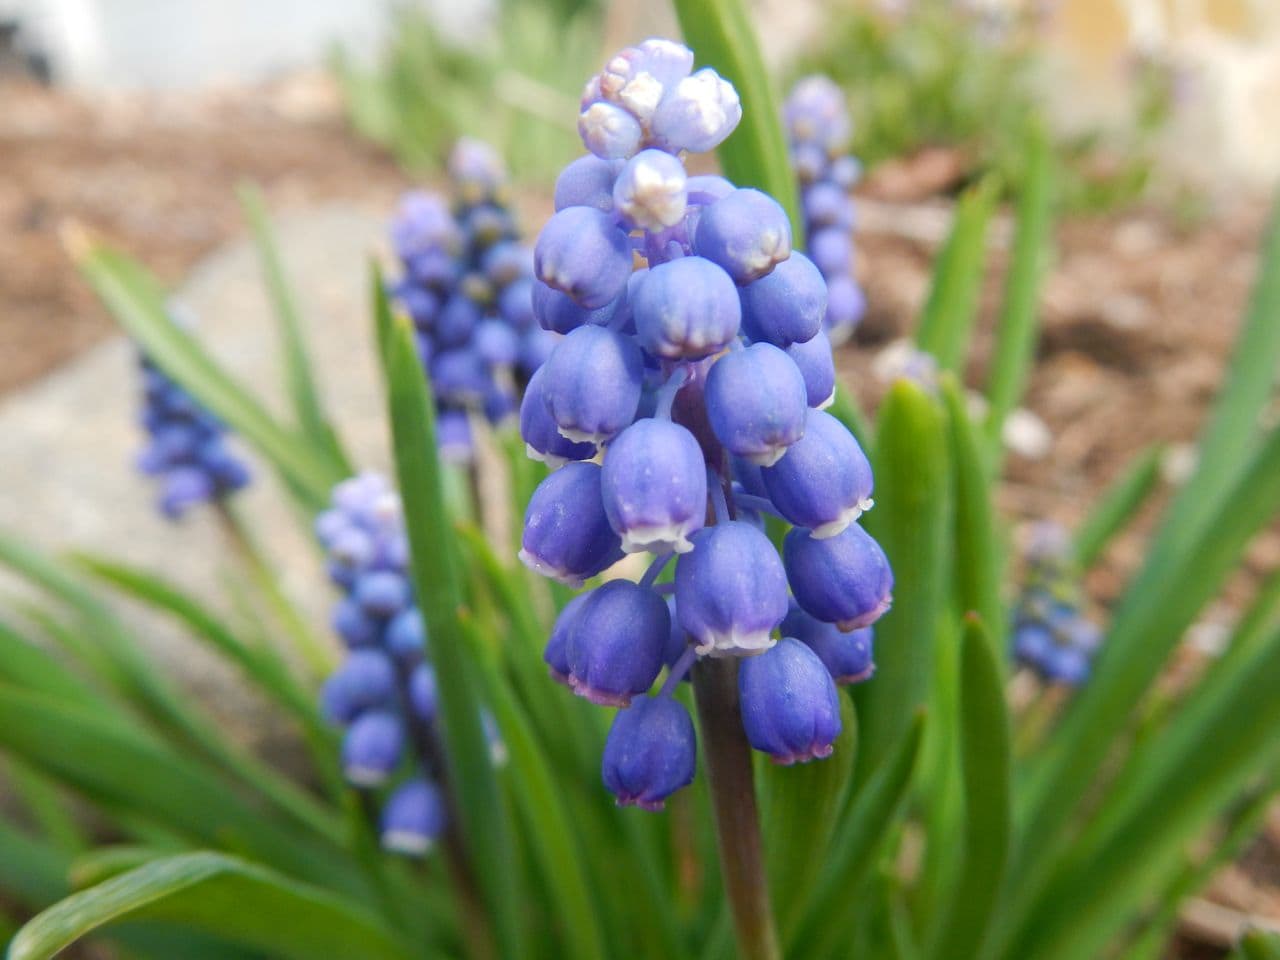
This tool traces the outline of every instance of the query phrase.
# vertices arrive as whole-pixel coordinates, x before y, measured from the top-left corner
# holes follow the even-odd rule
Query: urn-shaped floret
[[[538,279],[550,286],[567,294],[583,307],[593,309],[604,306],[623,292],[632,268],[631,247],[626,233],[615,224],[611,216],[594,207],[572,206],[555,213],[541,231],[535,245],[535,271]]]
[[[555,421],[561,434],[571,441],[598,443],[610,439],[633,421],[640,402],[644,371],[641,351],[631,339],[611,330],[594,326],[583,326],[573,331],[558,344],[543,368],[542,393],[547,410]]]
[[[805,384],[808,406],[817,409],[826,409],[835,401],[836,375],[831,343],[825,330],[820,330],[815,336],[804,342],[790,344],[785,351],[800,371]]]
[[[388,710],[370,710],[359,715],[348,729],[342,743],[342,766],[345,777],[352,784],[364,787],[375,787],[384,784],[399,764],[404,744],[404,732],[400,717]]]
[[[663,665],[663,657],[670,633],[670,618],[666,602],[653,590],[627,580],[613,580],[592,591],[574,618],[567,640],[570,685],[576,693],[597,704],[623,706],[652,686]]]
[[[785,352],[771,344],[761,343],[731,352],[717,360],[707,376],[705,394],[707,415],[716,438],[732,454],[758,465],[772,465],[803,435],[807,404],[807,392],[801,371]]]
[[[703,257],[692,256],[679,258],[653,267],[638,285],[631,301],[631,308],[641,345],[652,355],[668,359],[699,359],[721,351],[738,335],[741,318],[741,307],[736,286],[724,269]]]
[[[447,818],[444,798],[436,786],[423,778],[414,778],[400,785],[389,797],[383,811],[381,827],[381,842],[388,851],[411,856],[422,856],[429,852],[435,841],[444,831]]]
[[[696,763],[696,739],[692,721],[684,705],[669,697],[639,698],[615,716],[603,752],[602,773],[605,786],[616,796],[619,806],[634,805],[651,811],[662,810],[666,797],[693,781]]]
[[[818,620],[794,605],[780,628],[783,634],[797,639],[812,649],[827,668],[837,685],[854,684],[868,679],[874,671],[874,656],[873,628],[867,627],[847,632],[841,631],[836,625]]]
[[[584,580],[601,572],[623,556],[620,540],[609,524],[601,493],[601,468],[590,462],[569,463],[549,476],[535,489],[526,512],[520,559],[536,571],[575,588],[581,586]]]
[[[820,620],[838,625],[841,629],[849,630],[870,626],[891,606],[893,576],[886,557],[878,544],[858,524],[850,524],[842,534],[825,539],[816,539],[803,529],[793,529],[785,538],[784,549],[787,576],[796,600],[805,611]]]
[[[755,749],[769,754],[776,763],[787,765],[829,756],[841,729],[838,693],[830,673],[813,650],[794,638],[785,638],[763,654],[743,661],[739,668],[739,691],[743,724],[748,740]]]
[[[743,331],[754,341],[766,341],[784,348],[794,343],[802,343],[813,338],[822,327],[827,308],[827,284],[818,268],[802,253],[794,252],[769,273],[743,286],[741,292]]]
[[[745,521],[732,521],[707,528],[694,535],[694,549],[679,559],[675,577],[677,610],[682,627],[692,636],[698,653],[716,656],[750,655],[774,644],[771,634],[787,614],[788,602],[785,571],[777,553],[767,536]]]
[[[694,237],[694,252],[722,266],[738,284],[747,284],[766,275],[791,254],[791,232],[788,218],[781,205],[766,194],[754,189],[738,189],[702,210]]]
[[[674,550],[683,554],[693,548],[688,536],[704,526],[707,494],[706,468],[698,442],[687,428],[666,420],[641,419],[620,433],[605,451],[602,475],[602,494],[606,513],[626,552]]]
[[[811,409],[807,415],[804,436],[789,448],[776,464],[762,469],[762,478],[769,497],[785,519],[797,526],[809,528],[811,536],[821,539],[838,535],[872,505],[872,472],[870,464],[857,441],[843,424],[827,413]]]

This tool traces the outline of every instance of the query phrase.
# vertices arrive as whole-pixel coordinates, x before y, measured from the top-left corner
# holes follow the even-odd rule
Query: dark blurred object
[[[0,19],[0,81],[17,77],[32,79],[45,86],[52,86],[53,72],[49,58],[24,31],[21,21],[15,18]]]

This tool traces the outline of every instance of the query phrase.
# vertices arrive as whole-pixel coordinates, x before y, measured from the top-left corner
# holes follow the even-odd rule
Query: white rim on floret
[[[736,628],[732,628],[726,631],[707,630],[704,637],[695,646],[695,653],[700,656],[723,657],[736,657],[757,655],[773,647],[777,642],[770,631],[742,631]]]
[[[768,447],[765,451],[745,454],[742,457],[755,466],[770,467],[776,464],[786,453],[789,448],[789,444]]]
[[[543,453],[537,450],[530,444],[526,442],[526,454],[530,459],[544,463],[553,471],[558,469],[569,462],[567,458],[552,454]]]
[[[409,855],[421,856],[430,852],[434,845],[433,840],[428,836],[408,830],[388,830],[382,834],[382,843],[385,848],[393,852]]]
[[[852,506],[845,509],[833,520],[810,529],[810,536],[816,540],[828,539],[836,536],[845,531],[850,524],[860,518],[862,514],[874,505],[874,501],[870,498],[864,498]]]
[[[579,589],[583,587],[585,580],[573,573],[553,566],[530,553],[522,547],[518,554],[519,559],[533,571],[563,584],[573,589]]]
[[[602,432],[593,432],[557,425],[557,430],[560,435],[571,442],[580,443],[591,443],[598,446],[611,438],[615,434]]]
[[[892,594],[885,596],[870,612],[859,617],[848,620],[838,621],[835,625],[843,632],[849,632],[869,626],[875,623],[883,614],[889,610],[892,604]]]
[[[623,551],[628,553],[673,551],[680,554],[691,552],[694,546],[688,538],[691,522],[685,521],[666,524],[632,527],[621,535]]]
[[[346,766],[343,771],[345,778],[354,785],[364,787],[377,787],[386,782],[388,776],[386,771],[380,768],[369,767],[358,765]]]
[[[752,237],[750,256],[744,260],[744,265],[752,275],[764,276],[772,266],[787,259],[790,254],[789,241],[784,231],[776,229],[766,229]]]
[[[836,400],[837,389],[833,387],[832,391],[826,399],[825,399],[817,405],[816,409],[820,411],[825,410],[832,406]]]

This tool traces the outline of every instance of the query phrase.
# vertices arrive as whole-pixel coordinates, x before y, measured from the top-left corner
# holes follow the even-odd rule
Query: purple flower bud
[[[528,374],[541,368],[560,341],[559,337],[553,333],[539,328],[535,328],[526,331],[521,339],[519,364],[522,371]]]
[[[448,160],[448,172],[466,203],[476,204],[490,197],[505,184],[506,176],[503,162],[495,150],[487,143],[464,136],[455,143]]]
[[[531,248],[514,240],[508,240],[497,244],[485,252],[481,260],[481,265],[485,278],[496,287],[504,287],[519,280],[533,278],[533,253]]]
[[[571,686],[569,677],[571,670],[569,661],[568,640],[578,617],[592,593],[583,593],[572,598],[561,611],[556,620],[544,650],[543,658],[553,679],[567,686]]]
[[[532,293],[535,281],[528,278],[521,278],[504,287],[498,297],[498,312],[505,321],[518,331],[528,330],[536,321],[532,303]]]
[[[687,47],[673,41],[657,38],[650,38],[637,46],[626,48],[611,57],[598,79],[600,96],[620,105],[643,123],[651,119],[664,94],[689,75],[693,64],[693,54]]]
[[[808,341],[791,344],[785,351],[800,370],[805,383],[807,401],[810,408],[825,409],[834,402],[836,386],[836,372],[830,340],[825,331],[821,330]]]
[[[570,163],[557,177],[554,193],[554,205],[557,212],[571,206],[582,206],[593,207],[607,213],[612,212],[614,204],[613,189],[616,172],[613,164],[592,154],[588,154]]]
[[[627,706],[633,696],[644,693],[652,686],[663,666],[663,654],[670,632],[669,612],[663,599],[649,588],[624,580],[612,580],[589,593],[587,601],[577,612],[567,639],[570,684],[575,692],[596,704],[612,706]]]
[[[814,142],[832,153],[837,153],[847,148],[852,132],[847,106],[843,92],[829,77],[814,75],[799,80],[784,104],[783,115],[793,140]]]
[[[400,763],[404,745],[404,732],[400,719],[392,712],[376,710],[362,713],[347,730],[342,746],[342,766],[344,775],[351,784],[364,787],[375,787],[384,784]]]
[[[331,617],[331,627],[347,645],[352,648],[368,646],[377,642],[380,630],[378,622],[365,611],[355,598],[348,596],[338,601],[333,610]]]
[[[331,722],[348,726],[360,713],[393,703],[396,695],[395,675],[393,665],[381,651],[366,648],[352,651],[340,667],[324,683],[320,696],[323,715]]]
[[[507,323],[498,319],[485,319],[477,326],[474,337],[474,349],[483,361],[493,366],[514,366],[518,358],[519,348],[519,337],[515,330]]]
[[[459,404],[482,401],[491,379],[483,360],[477,352],[470,348],[458,348],[445,351],[433,357],[430,372],[432,389],[438,397]]]
[[[389,571],[372,571],[359,577],[355,584],[354,597],[368,615],[378,617],[390,617],[402,610],[411,600],[411,588],[406,578],[402,573]]]
[[[861,178],[862,172],[862,166],[855,157],[846,155],[838,158],[830,165],[829,176],[831,181],[845,191],[850,191]]]
[[[447,820],[446,806],[443,796],[435,785],[420,777],[404,782],[390,795],[383,810],[381,828],[381,841],[384,848],[392,852],[408,856],[422,856],[429,852],[437,838],[443,833]]]
[[[619,306],[626,299],[624,295],[594,310],[589,310],[579,305],[568,295],[552,288],[536,280],[532,289],[532,311],[542,329],[556,333],[566,334],[583,325],[605,326],[609,324]]]
[[[772,272],[742,287],[741,292],[743,331],[754,341],[767,341],[784,348],[793,343],[808,341],[821,329],[827,306],[827,286],[822,274],[812,262],[801,253],[794,252],[791,256],[777,265]]]
[[[575,442],[603,442],[614,436],[633,421],[639,404],[643,381],[643,358],[634,341],[611,330],[593,326],[585,326],[574,330],[559,343],[546,363],[542,391],[547,408],[563,436]]]
[[[652,355],[669,359],[698,359],[722,351],[738,334],[742,314],[737,290],[731,278],[721,267],[703,257],[691,256],[677,259],[652,267],[634,292],[631,307],[641,345]]]
[[[585,106],[578,118],[578,130],[584,145],[593,155],[606,160],[624,159],[635,154],[640,147],[643,137],[643,130],[635,117],[625,109],[612,103],[597,101]]]
[[[623,293],[632,268],[632,254],[629,239],[605,212],[590,207],[569,207],[553,215],[540,232],[535,247],[535,269],[538,279],[570,296],[580,305],[589,309],[603,307]]]
[[[427,663],[419,663],[410,674],[408,685],[408,701],[416,717],[427,724],[433,722],[437,712],[437,689],[435,672]]]
[[[179,467],[166,474],[158,508],[168,519],[177,519],[191,506],[208,500],[214,495],[214,485],[211,478],[203,471],[195,467]]]
[[[692,782],[696,768],[696,737],[692,721],[685,706],[670,697],[652,697],[633,701],[631,706],[616,715],[607,738],[602,759],[602,775],[605,785],[615,796],[620,806],[635,805],[650,811],[662,810],[667,797]]]
[[[1055,644],[1051,631],[1043,623],[1029,622],[1018,625],[1014,632],[1013,640],[1015,656],[1023,663],[1035,669],[1039,670],[1046,661]]]
[[[781,628],[783,635],[796,638],[813,650],[826,667],[837,685],[854,684],[869,679],[874,671],[873,652],[874,629],[869,627],[847,632],[841,631],[836,625],[820,621],[793,605]]]
[[[738,284],[746,284],[766,275],[791,254],[791,229],[786,213],[776,201],[760,191],[752,189],[738,189],[722,199],[706,207],[700,215],[694,239],[694,251],[723,267]]]
[[[520,434],[526,445],[526,451],[530,458],[544,462],[554,470],[569,461],[588,460],[595,456],[598,447],[593,443],[575,443],[562,436],[547,407],[543,392],[544,369],[539,367],[528,382],[520,409]]]
[[[842,343],[851,336],[865,312],[866,302],[864,294],[852,277],[848,275],[832,277],[828,282],[828,304],[825,322],[832,344]]]
[[[742,110],[739,97],[733,86],[712,69],[705,68],[681,80],[666,92],[653,115],[651,127],[655,144],[674,153],[683,150],[695,153],[712,151],[731,134],[741,120]]]
[[[848,274],[851,268],[853,255],[853,244],[849,233],[845,230],[829,228],[816,231],[809,240],[809,254],[825,278]]]
[[[811,143],[801,143],[793,146],[791,152],[792,165],[801,184],[806,185],[818,181],[826,171],[828,160],[826,152],[818,145]]]
[[[398,256],[406,262],[418,255],[442,251],[452,257],[461,245],[457,226],[445,200],[437,195],[419,191],[412,191],[404,195],[391,226],[392,243]]]
[[[684,427],[666,420],[642,419],[622,431],[607,448],[602,469],[602,492],[605,510],[613,529],[622,539],[623,550],[629,552],[674,550],[683,553],[693,549],[688,536],[704,525],[707,499],[706,467],[697,439]]]
[[[449,463],[466,463],[470,461],[473,451],[473,440],[469,417],[464,410],[448,409],[438,413],[436,425],[437,446],[441,459]]]
[[[830,674],[815,652],[798,640],[787,637],[759,656],[746,659],[739,665],[739,689],[743,726],[752,747],[770,755],[775,763],[787,765],[829,756],[842,727],[838,692]]]
[[[717,360],[708,374],[705,393],[707,413],[715,436],[730,453],[759,465],[770,465],[782,457],[788,447],[802,437],[807,407],[807,395],[804,379],[796,365],[782,350],[768,343],[759,343],[729,353]]]
[[[687,189],[690,203],[705,206],[727,197],[737,189],[734,184],[722,176],[704,174],[689,177],[687,181]]]
[[[618,214],[629,227],[656,232],[681,224],[684,217],[687,203],[687,176],[682,162],[676,157],[660,150],[648,149],[637,154],[628,161],[619,174],[613,188],[613,205]]]
[[[746,522],[735,521],[706,528],[693,536],[694,550],[679,558],[675,577],[677,609],[682,627],[693,637],[698,654],[719,656],[757,653],[775,643],[771,634],[787,614],[788,605],[786,577],[781,560],[767,536]]]
[[[821,411],[810,410],[807,415],[804,434],[775,465],[762,469],[762,478],[770,499],[785,519],[797,526],[809,528],[811,537],[822,539],[836,536],[872,506],[871,496],[873,481],[871,466],[856,439],[837,419]]]
[[[422,657],[426,649],[427,633],[425,623],[420,610],[415,606],[404,609],[393,617],[388,623],[384,633],[383,641],[388,653],[399,660],[411,662]]]
[[[831,182],[819,182],[809,187],[804,193],[802,202],[806,222],[812,230],[832,228],[848,231],[854,227],[855,219],[855,211],[852,201],[844,190]]]
[[[623,556],[619,539],[609,524],[601,494],[601,468],[591,463],[576,462],[567,464],[543,480],[534,491],[526,512],[520,557],[532,570],[576,588],[581,587],[583,581],[601,572]]]
[[[820,620],[837,624],[842,630],[851,630],[871,625],[891,606],[893,577],[888,561],[879,545],[858,524],[851,524],[839,535],[826,539],[815,539],[804,529],[793,529],[784,540],[784,553],[787,576],[796,600],[805,611]]]

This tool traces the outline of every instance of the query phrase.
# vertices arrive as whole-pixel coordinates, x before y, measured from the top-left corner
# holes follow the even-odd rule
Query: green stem
[[[746,741],[740,717],[736,658],[706,658],[694,667],[694,686],[713,805],[716,817],[718,848],[726,894],[731,907],[740,960],[782,960],[767,886],[750,748]]]

